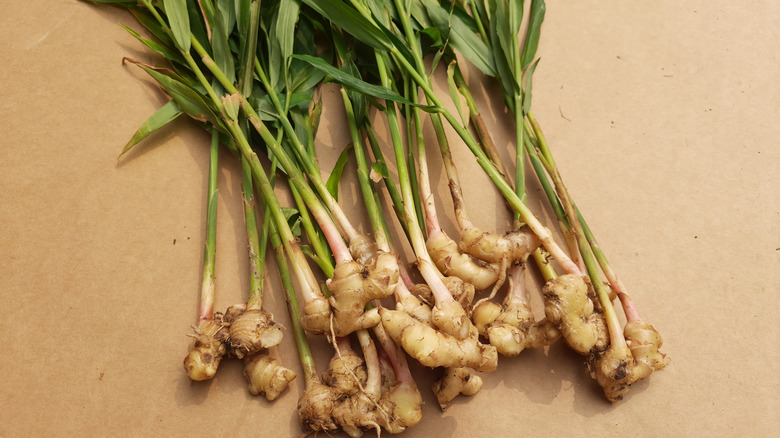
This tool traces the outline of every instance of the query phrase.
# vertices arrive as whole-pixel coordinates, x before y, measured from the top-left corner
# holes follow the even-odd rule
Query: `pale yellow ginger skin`
[[[465,339],[471,337],[476,337],[478,333],[462,306],[456,301],[446,301],[448,302],[438,303],[432,308],[431,323],[443,333],[454,337],[458,339]]]
[[[365,310],[366,303],[374,299],[380,299],[391,295],[399,277],[398,267],[396,259],[392,254],[380,252],[371,265],[364,266],[355,261],[340,262],[336,266],[333,278],[328,281],[328,286],[332,295],[329,299],[333,314],[333,331],[336,336],[345,336],[358,330],[374,327],[379,323],[380,319],[376,309]]]
[[[624,329],[625,346],[617,346],[611,345],[604,352],[591,354],[590,365],[592,373],[603,390],[608,400],[614,402],[621,400],[629,390],[630,385],[648,377],[653,371],[663,369],[670,361],[664,354],[658,351],[662,344],[661,336],[650,324],[642,321],[634,321],[628,323]]]
[[[413,295],[405,295],[398,300],[396,304],[396,310],[407,314],[416,320],[425,324],[431,325],[432,311],[430,306]]]
[[[500,279],[500,266],[483,261],[463,252],[458,248],[458,244],[443,232],[430,236],[426,244],[427,248],[432,260],[443,275],[457,277],[481,290],[488,289]]]
[[[422,397],[416,385],[400,383],[391,388],[388,392],[384,392],[380,401],[380,405],[384,414],[380,417],[382,427],[390,433],[394,434],[403,432],[407,428],[416,425],[422,418]]]
[[[233,354],[240,359],[246,356],[252,355],[263,349],[270,348],[277,345],[281,342],[283,336],[281,328],[274,322],[272,314],[261,309],[251,309],[245,311],[230,323],[230,344]]]
[[[198,381],[208,380],[214,377],[222,359],[227,353],[226,343],[228,339],[228,330],[222,319],[221,313],[215,313],[212,319],[203,322],[195,329],[194,340],[190,346],[189,351],[183,362],[184,369],[191,380]]]
[[[465,339],[458,339],[440,332],[433,328],[416,320],[404,312],[382,308],[380,312],[382,323],[389,336],[411,356],[425,366],[432,367],[444,366],[449,367],[470,367],[478,371],[494,371],[497,365],[497,352],[495,347],[479,343],[476,336],[471,336]]]
[[[303,425],[310,430],[315,431],[336,431],[339,427],[333,420],[332,413],[336,400],[336,395],[333,389],[323,384],[317,379],[308,385],[304,392],[300,397],[297,408],[299,417]]]
[[[432,384],[432,389],[436,396],[441,410],[445,411],[453,399],[462,394],[468,396],[474,395],[481,389],[483,382],[481,378],[468,368],[462,367],[458,368],[446,368],[441,378]]]
[[[351,437],[355,438],[363,435],[362,428],[379,428],[382,421],[378,417],[383,416],[383,412],[378,411],[378,400],[372,400],[370,396],[364,392],[360,392],[350,397],[340,399],[334,406],[332,413],[333,421],[345,432]]]
[[[331,312],[330,305],[324,297],[318,297],[305,302],[301,319],[301,324],[305,331],[311,334],[318,335],[330,334],[330,328]]]
[[[423,283],[415,284],[408,289],[410,293],[430,307],[435,301],[432,291],[428,285]]]
[[[450,276],[443,279],[445,285],[455,301],[459,303],[464,310],[468,312],[470,311],[475,294],[475,287],[471,284],[458,277]]]
[[[500,354],[510,357],[515,356],[527,348],[536,348],[549,345],[559,338],[561,334],[556,326],[546,319],[536,322],[530,306],[526,303],[515,301],[511,301],[503,306],[490,302],[482,302],[475,308],[473,317],[479,333],[489,339],[491,345],[495,346]]]
[[[349,243],[349,250],[352,257],[359,263],[363,265],[368,265],[377,255],[379,250],[375,240],[371,239],[369,236],[361,234],[351,239]]]
[[[360,437],[363,433],[362,429],[375,429],[380,427],[392,434],[402,433],[406,428],[416,425],[422,419],[422,397],[416,386],[400,383],[395,385],[387,392],[383,392],[380,400],[375,400],[365,392],[359,392],[349,397],[342,397],[335,403],[332,413],[334,422],[351,437]]]
[[[637,321],[633,322],[628,322],[624,328],[624,336],[631,351],[632,355],[637,362],[638,370],[635,372],[640,375],[649,375],[652,371],[659,370],[663,368],[670,363],[670,359],[664,354],[659,351],[663,343],[661,336],[652,325],[643,321]]]
[[[364,359],[351,349],[339,354],[334,355],[331,360],[327,371],[322,375],[323,383],[334,389],[337,396],[351,396],[360,391],[360,387],[366,385],[367,375]]]
[[[546,283],[543,289],[545,305],[545,313],[548,320],[559,328],[568,345],[581,354],[586,355],[592,350],[599,351],[605,349],[609,339],[603,317],[600,313],[594,311],[594,304],[588,296],[588,286],[584,277],[572,274],[566,274],[551,280]]]
[[[291,381],[295,379],[297,373],[285,367],[275,358],[265,355],[260,354],[246,358],[244,370],[244,375],[248,382],[249,392],[254,395],[265,395],[267,400],[272,401],[279,397]]]
[[[518,230],[501,235],[482,231],[474,227],[468,227],[461,231],[459,247],[464,252],[489,263],[497,263],[505,267],[512,261],[523,261],[542,244],[529,227],[525,226]]]
[[[623,396],[628,392],[631,384],[639,380],[638,376],[633,373],[637,367],[629,349],[628,348],[616,347],[612,343],[605,351],[591,355],[591,370],[598,383],[602,388],[607,399],[612,403],[622,400]]]

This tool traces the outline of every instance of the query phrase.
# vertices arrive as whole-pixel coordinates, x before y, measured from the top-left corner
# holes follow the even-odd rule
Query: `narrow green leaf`
[[[383,87],[367,83],[329,64],[320,58],[307,55],[301,55],[295,54],[293,58],[308,62],[313,66],[327,74],[332,80],[355,90],[359,92],[375,98],[389,100],[408,105],[414,105],[426,109],[426,107],[415,104],[396,93]]]
[[[532,0],[530,14],[529,23],[521,60],[521,66],[524,69],[531,63],[535,56],[537,50],[540,37],[541,27],[545,15],[546,7],[544,0]]]
[[[222,20],[225,29],[227,29],[227,33],[229,36],[232,32],[236,24],[236,14],[235,5],[233,0],[216,0],[215,6],[215,10],[221,11],[221,16],[217,17],[215,14],[215,20]]]
[[[211,46],[208,29],[206,23],[203,19],[199,5],[200,0],[187,0],[189,15],[190,33],[208,52],[211,52]]]
[[[459,14],[450,13],[434,0],[422,0],[430,18],[444,36],[454,48],[482,72],[490,76],[496,76],[495,67],[491,51],[487,45],[479,36],[470,25],[465,22],[463,17]]]
[[[326,187],[331,195],[338,201],[338,186],[345,166],[349,158],[349,151],[352,147],[350,146],[344,149],[339,156],[329,177],[326,183]]]
[[[371,166],[371,178],[374,182],[378,182],[379,178],[389,178],[389,170],[385,162],[374,162]]]
[[[341,0],[302,0],[312,9],[360,41],[375,48],[384,50],[389,49],[392,45],[386,34],[374,24],[361,15],[356,10],[349,6]]]
[[[530,110],[532,95],[532,78],[535,70],[539,62],[538,58],[534,63],[529,66],[524,75],[525,88],[523,96],[522,106],[523,116],[527,115]]]
[[[160,24],[157,20],[144,10],[130,9],[130,11],[139,23],[160,42],[165,45],[171,47],[175,45],[169,34]]]
[[[144,38],[134,30],[126,26],[122,25],[123,28],[134,37],[150,49],[164,57],[170,61],[178,63],[182,65],[186,65],[186,61],[182,57],[180,53],[161,43],[156,41]]]
[[[179,81],[145,66],[141,66],[148,74],[160,84],[163,88],[177,103],[182,111],[194,119],[202,121],[207,121],[216,126],[220,126],[218,118],[211,108],[196,90]]]
[[[119,155],[119,159],[137,144],[154,132],[165,126],[183,114],[176,101],[172,100],[164,105],[148,118],[138,129],[124,147]]]
[[[190,26],[189,13],[186,0],[163,0],[164,9],[167,16],[174,40],[177,46],[183,51],[188,52],[191,46],[190,33]]]
[[[469,123],[469,112],[464,110],[463,106],[461,104],[461,96],[459,92],[458,87],[455,82],[454,77],[456,65],[456,61],[453,60],[447,67],[447,80],[450,96],[461,118],[464,127],[467,127]]]
[[[295,39],[295,30],[299,15],[300,7],[298,0],[281,0],[279,4],[279,9],[277,17],[275,33],[277,43],[279,44],[281,57],[284,62],[283,74],[287,76],[286,72],[289,64],[289,59],[293,52],[293,48]]]
[[[228,24],[228,19],[224,16],[230,13],[217,8],[215,11],[215,19],[212,28],[212,46],[213,58],[218,67],[225,75],[231,83],[235,83],[235,67],[233,55],[228,44],[229,33]]]

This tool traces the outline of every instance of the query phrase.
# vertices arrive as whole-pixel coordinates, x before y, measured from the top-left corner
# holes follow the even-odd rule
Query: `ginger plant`
[[[217,188],[219,138],[216,131],[212,131],[207,198],[206,239],[204,250],[203,279],[201,289],[200,304],[198,318],[198,325],[194,330],[193,339],[183,363],[185,371],[190,379],[196,381],[208,380],[214,377],[221,361],[227,353],[227,344],[229,337],[229,331],[222,318],[222,313],[214,311],[215,283],[216,228],[218,195]]]

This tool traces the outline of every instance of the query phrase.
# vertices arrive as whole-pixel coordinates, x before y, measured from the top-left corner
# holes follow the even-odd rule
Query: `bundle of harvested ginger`
[[[527,349],[547,347],[560,339],[587,359],[589,370],[609,401],[620,401],[634,383],[669,364],[658,332],[644,320],[611,267],[567,189],[531,104],[532,78],[539,62],[536,54],[546,7],[544,1],[471,0],[458,3],[430,0],[384,2],[329,0],[202,0],[92,0],[127,8],[149,35],[131,34],[170,63],[163,68],[128,60],[148,73],[171,99],[145,122],[121,153],[181,115],[187,115],[212,134],[203,277],[198,318],[183,370],[195,381],[212,379],[223,359],[243,359],[250,392],[274,401],[299,373],[284,367],[275,347],[283,341],[284,330],[263,306],[266,247],[273,247],[306,385],[297,405],[300,421],[307,430],[331,432],[340,429],[353,437],[369,430],[399,433],[422,420],[422,396],[410,370],[409,358],[426,367],[443,369],[432,389],[443,411],[459,395],[475,395],[498,364],[498,354],[512,358]],[[218,151],[228,151],[240,160],[251,279],[247,302],[214,312]],[[508,230],[482,230],[472,221],[451,148],[465,144],[504,199],[515,219]],[[462,60],[499,83],[515,130],[514,169],[503,161],[460,70]],[[328,178],[323,177],[314,145],[321,113],[344,110],[351,139]],[[370,234],[351,222],[337,199],[339,178],[353,158]],[[446,174],[458,232],[449,236],[442,227],[428,161],[438,150]],[[526,204],[526,180],[542,187],[563,238],[562,246]],[[326,371],[319,375],[309,348],[307,334],[331,344],[334,353]],[[336,83],[344,108],[325,110],[316,95],[324,82]],[[386,199],[413,252],[414,260],[403,260],[400,250],[406,243],[391,241],[392,218],[381,207]],[[539,270],[544,318],[533,310],[528,270]],[[437,68],[446,70],[450,104],[434,91],[432,79]],[[274,189],[276,178],[284,178],[294,203],[282,207]],[[383,145],[373,130],[376,123],[386,124],[389,140]],[[435,132],[434,140],[422,134],[426,118]],[[620,318],[614,301],[619,300],[626,323]],[[459,138],[447,135],[447,124]]]

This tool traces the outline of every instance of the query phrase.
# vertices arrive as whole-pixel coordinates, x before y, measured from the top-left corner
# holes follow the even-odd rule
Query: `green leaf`
[[[421,108],[428,109],[427,107],[421,106],[411,102],[400,95],[386,88],[365,82],[329,64],[320,58],[307,55],[299,55],[295,54],[293,58],[308,62],[313,66],[327,74],[332,80],[355,90],[359,92],[375,98],[389,100],[408,105],[420,106]]]
[[[119,159],[137,144],[154,132],[165,126],[176,119],[183,114],[176,101],[172,100],[164,105],[145,121],[143,123],[124,147],[119,155]]]
[[[205,48],[207,52],[211,52],[211,46],[209,36],[209,31],[207,30],[207,26],[201,15],[201,11],[199,5],[200,0],[187,0],[188,5],[190,28],[190,32],[201,45]]]
[[[131,9],[130,11],[139,23],[160,42],[167,46],[172,47],[174,43],[169,34],[160,24],[157,20],[148,13],[144,13],[145,11],[135,9]]]
[[[188,52],[191,46],[190,33],[190,26],[189,13],[186,0],[163,0],[164,9],[167,16],[174,40],[177,46],[183,51]]]
[[[334,198],[334,199],[338,200],[338,186],[345,166],[349,158],[349,153],[350,147],[348,147],[343,150],[339,156],[329,177],[326,183],[326,187],[328,191]]]
[[[123,28],[134,37],[149,48],[172,62],[176,62],[182,65],[186,65],[186,61],[181,57],[180,53],[159,42],[144,38],[134,30],[126,26],[122,25]]]
[[[297,209],[288,207],[282,207],[281,210],[291,229],[291,230],[296,237],[301,237],[301,217],[300,213]]]
[[[546,8],[544,0],[532,0],[530,14],[529,23],[522,55],[521,60],[521,65],[524,70],[529,65],[534,58],[537,50],[540,36],[541,26],[544,19]]]
[[[377,182],[379,178],[376,178],[372,175],[376,175],[381,178],[389,178],[389,170],[385,162],[374,162],[371,166],[371,172],[372,176],[371,179]]]
[[[433,0],[422,0],[430,18],[435,24],[442,34],[443,38],[447,39],[452,46],[482,72],[490,76],[496,76],[495,65],[490,49],[486,44],[473,29],[473,27],[466,23],[460,14],[449,13],[437,2]]]
[[[532,80],[533,74],[538,64],[539,60],[538,58],[534,63],[529,66],[524,75],[525,88],[523,96],[522,106],[523,116],[527,115],[530,110],[532,94]]]
[[[392,44],[385,33],[373,23],[361,15],[357,11],[340,0],[303,0],[308,6],[343,30],[362,42],[371,46],[374,48],[384,50],[391,48]]]
[[[279,45],[282,58],[285,64],[284,72],[285,76],[290,56],[292,55],[295,38],[295,30],[299,15],[300,7],[298,0],[280,0],[279,9],[277,17],[275,33],[276,39]]]
[[[469,123],[469,112],[464,110],[461,104],[461,96],[459,92],[458,87],[455,82],[454,78],[456,66],[456,61],[453,60],[447,67],[447,80],[450,96],[461,118],[464,127],[467,127]]]
[[[163,88],[177,103],[182,111],[195,120],[206,121],[210,122],[213,126],[220,126],[219,120],[211,108],[196,90],[177,80],[145,66],[141,66],[148,74],[160,84]]]
[[[230,13],[217,8],[215,11],[215,19],[212,28],[212,48],[214,61],[231,83],[235,83],[235,67],[233,55],[228,44],[229,33],[227,17],[224,16]]]

